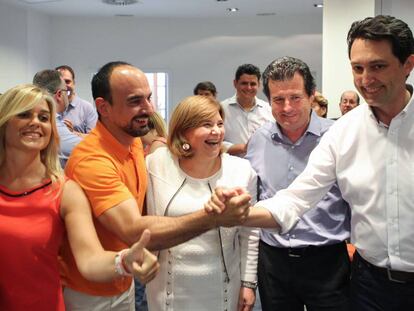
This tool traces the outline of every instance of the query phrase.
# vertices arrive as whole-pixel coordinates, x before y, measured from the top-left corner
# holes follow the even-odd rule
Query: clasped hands
[[[229,227],[242,224],[247,220],[251,205],[250,201],[252,196],[244,189],[240,187],[232,188],[217,187],[214,190],[208,202],[204,206],[205,211],[209,214],[214,215],[219,226]]]

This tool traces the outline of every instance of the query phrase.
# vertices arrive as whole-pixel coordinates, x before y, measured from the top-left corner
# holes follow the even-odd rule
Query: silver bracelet
[[[123,261],[125,253],[129,250],[128,249],[124,249],[117,253],[115,257],[115,271],[118,275],[123,276],[131,276],[132,274],[125,269]]]
[[[257,282],[241,281],[241,286],[247,288],[249,288],[255,290],[257,287]]]

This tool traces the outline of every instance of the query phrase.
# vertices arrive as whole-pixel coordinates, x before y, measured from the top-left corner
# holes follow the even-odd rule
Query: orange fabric
[[[142,212],[147,184],[147,180],[142,142],[137,138],[129,150],[119,143],[99,121],[96,128],[73,150],[65,169],[66,175],[79,183],[85,192],[90,202],[97,234],[105,250],[117,251],[129,247],[115,235],[102,226],[97,218],[107,210],[130,198],[134,198],[141,212]],[[65,239],[61,252],[61,276],[64,284],[72,289],[92,295],[99,296],[111,296],[118,295],[127,290],[131,284],[131,278],[127,277],[110,282],[101,283],[91,282],[82,277],[77,269],[68,241]]]
[[[355,248],[352,244],[348,243],[347,244],[347,249],[350,260],[352,261],[353,259],[354,254],[356,250]]]

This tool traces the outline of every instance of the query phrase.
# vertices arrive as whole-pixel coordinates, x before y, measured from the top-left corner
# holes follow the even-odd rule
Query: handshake
[[[204,209],[206,213],[214,217],[217,226],[230,227],[244,224],[248,218],[251,205],[251,195],[244,189],[239,187],[228,189],[230,188],[218,187],[214,189],[211,197],[208,202],[204,204]]]

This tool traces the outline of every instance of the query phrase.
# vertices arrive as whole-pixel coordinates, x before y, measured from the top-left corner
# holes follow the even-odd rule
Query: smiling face
[[[304,132],[306,130],[310,120],[311,105],[314,96],[308,96],[305,89],[303,76],[296,72],[291,80],[281,81],[269,80],[268,84],[272,109],[272,114],[281,128],[283,133],[294,143]]]
[[[51,120],[51,115],[48,104],[43,100],[32,109],[18,114],[9,120],[6,127],[5,136],[5,141],[6,149],[14,149],[26,151],[42,151],[48,146],[51,136],[52,129]]]
[[[225,133],[223,120],[218,111],[209,119],[203,121],[198,127],[188,129],[184,134],[184,137],[191,147],[192,152],[194,157],[214,159],[218,157],[220,153],[221,147],[224,137],[224,133]]]
[[[257,93],[258,89],[260,85],[259,81],[256,75],[254,75],[242,74],[239,79],[240,80],[234,80],[234,87],[236,88],[237,92],[237,98],[241,101],[253,101]]]
[[[59,69],[60,72],[65,83],[67,87],[67,89],[71,91],[69,98],[70,103],[73,99],[75,95],[75,83],[72,75],[70,71],[66,69]]]
[[[377,41],[361,39],[356,39],[351,46],[350,57],[355,86],[368,104],[375,109],[386,112],[396,110],[401,110],[406,93],[405,84],[406,78],[413,68],[414,56],[409,56],[405,63],[401,64],[398,58],[393,55],[391,45],[388,41],[384,40]]]
[[[101,98],[96,99],[96,103],[100,113],[102,121],[111,132],[121,143],[130,144],[132,138],[143,136],[149,132],[148,121],[149,116],[153,113],[153,107],[151,101],[151,97],[152,93],[145,75],[141,70],[131,66],[119,66],[114,69],[110,78],[111,96],[112,98],[111,103]]]

